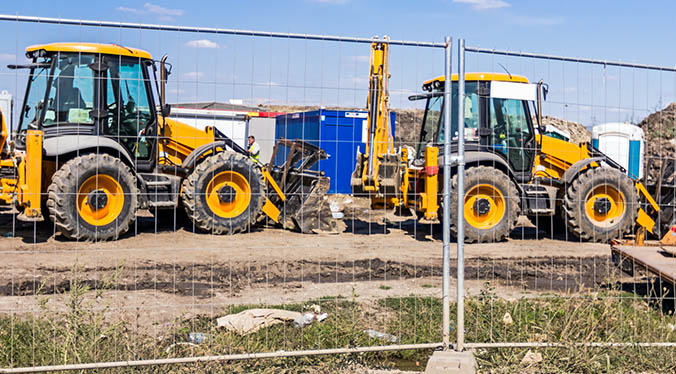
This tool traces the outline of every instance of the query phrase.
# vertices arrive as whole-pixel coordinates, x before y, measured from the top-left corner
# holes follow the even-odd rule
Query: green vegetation
[[[392,344],[369,336],[364,330],[371,329],[395,335],[402,344],[437,342],[441,340],[441,303],[439,299],[427,297],[392,297],[366,303],[343,297],[323,298],[297,304],[264,307],[307,312],[313,303],[329,314],[329,319],[301,328],[281,324],[262,329],[255,333],[242,336],[217,328],[215,317],[200,316],[165,327],[160,337],[154,337],[134,327],[134,322],[110,318],[112,311],[97,298],[90,297],[93,292],[74,277],[68,296],[67,309],[57,312],[48,310],[46,297],[41,298],[44,311],[26,317],[0,316],[0,367],[12,367],[218,354],[323,348],[347,347]],[[609,290],[573,297],[551,296],[537,299],[503,300],[487,288],[480,295],[469,298],[466,307],[466,337],[468,342],[676,342],[675,320],[672,313],[665,313],[630,293]],[[198,368],[205,371],[264,372],[333,372],[341,368],[370,367],[394,367],[422,370],[431,352],[426,350],[281,359],[271,359],[221,363],[178,365],[170,367],[144,367],[136,369],[109,369],[104,372],[192,372]],[[596,348],[573,346],[569,348],[553,348],[532,350],[542,354],[542,361],[526,369],[540,373],[610,373],[636,371],[649,372],[675,372],[676,356],[673,348]],[[523,372],[528,365],[521,362],[527,349],[489,349],[476,352],[480,372],[489,373]],[[257,305],[237,305],[221,311],[219,316],[261,306]],[[207,334],[207,342],[188,344],[191,331]]]

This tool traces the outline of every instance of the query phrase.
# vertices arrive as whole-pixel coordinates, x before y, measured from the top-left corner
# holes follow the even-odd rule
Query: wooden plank
[[[618,265],[624,262],[630,263],[635,267],[642,268],[670,283],[676,284],[676,257],[660,248],[661,247],[639,246],[617,246],[611,248],[613,259]]]

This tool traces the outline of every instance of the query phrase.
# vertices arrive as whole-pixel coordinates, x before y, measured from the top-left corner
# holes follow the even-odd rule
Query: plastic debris
[[[328,313],[323,313],[319,314],[311,312],[306,312],[299,318],[294,320],[294,327],[299,328],[311,324],[316,320],[316,321],[320,322],[324,320],[328,317]]]
[[[503,324],[507,325],[508,326],[513,324],[513,320],[510,314],[508,312],[503,316],[502,320]]]
[[[371,329],[365,329],[367,330],[363,330],[363,332],[370,336],[369,337],[386,341],[393,343],[399,342],[398,341],[398,337],[394,335],[387,333]]]
[[[521,361],[521,364],[528,365],[536,364],[542,362],[543,360],[541,353],[537,352],[533,352],[530,350],[528,350]]]
[[[332,200],[329,204],[330,210],[333,218],[336,219],[341,219],[344,217],[344,213],[341,210],[340,206],[337,202],[333,201]]]
[[[190,333],[189,334],[189,339],[191,343],[197,344],[208,343],[212,337],[208,334],[207,334],[196,332],[192,332]]]

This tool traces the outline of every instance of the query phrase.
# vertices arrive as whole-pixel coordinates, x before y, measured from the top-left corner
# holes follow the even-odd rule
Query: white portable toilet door
[[[629,139],[625,134],[609,133],[599,135],[599,149],[614,161],[616,162],[626,169],[628,169],[629,163]]]

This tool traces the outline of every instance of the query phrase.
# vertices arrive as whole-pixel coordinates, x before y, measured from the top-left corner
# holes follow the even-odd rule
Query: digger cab
[[[467,152],[490,153],[508,165],[518,183],[531,180],[537,145],[536,140],[536,130],[532,118],[536,112],[537,84],[529,84],[525,77],[513,75],[488,73],[468,73],[465,77],[465,100],[464,104],[465,148]],[[427,94],[411,96],[411,100],[426,99],[426,105],[419,140],[416,151],[416,162],[422,164],[424,159],[425,148],[430,145],[441,146],[445,141],[443,113],[445,104],[443,94],[445,80],[443,76],[424,82],[423,89]],[[458,96],[457,73],[452,78],[452,117],[451,129],[452,151],[457,152],[458,126]]]
[[[140,171],[153,169],[157,148],[158,115],[152,89],[159,91],[156,62],[147,51],[114,45],[83,43],[56,43],[28,47],[25,54],[32,62],[25,65],[13,65],[9,68],[28,69],[28,81],[17,129],[17,149],[25,147],[26,130],[40,130],[44,132],[45,157],[49,158],[69,152],[76,152],[91,144],[99,147],[110,147],[113,154],[122,154],[121,158],[128,160]]]

